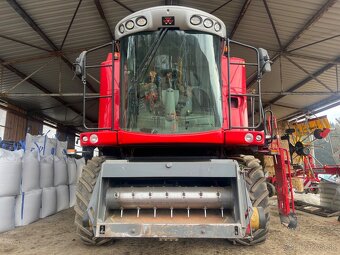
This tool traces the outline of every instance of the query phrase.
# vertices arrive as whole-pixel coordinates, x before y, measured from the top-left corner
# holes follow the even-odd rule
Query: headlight
[[[261,141],[262,139],[262,135],[256,135],[256,141]]]
[[[139,26],[145,26],[147,23],[147,19],[143,16],[140,17],[136,19],[136,24]]]
[[[87,136],[83,136],[82,139],[83,142],[88,142],[88,137]]]
[[[218,32],[221,30],[221,26],[220,23],[216,22],[214,26],[215,31]]]
[[[96,134],[92,134],[90,137],[90,142],[93,143],[93,144],[98,142],[98,136]]]
[[[207,19],[204,20],[204,23],[203,23],[206,28],[211,28],[213,25],[213,21],[212,20],[207,18]]]
[[[131,20],[130,20],[126,22],[125,27],[129,30],[133,29],[134,27],[134,22]]]
[[[119,27],[119,29],[120,33],[124,33],[125,29],[123,24],[122,23]]]
[[[199,16],[195,15],[191,17],[190,22],[192,25],[197,25],[201,24],[202,20],[203,19]]]
[[[254,138],[253,134],[249,133],[248,132],[245,136],[245,141],[249,143],[253,142]]]

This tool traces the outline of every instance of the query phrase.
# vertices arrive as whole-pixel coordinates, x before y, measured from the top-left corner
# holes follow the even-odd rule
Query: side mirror
[[[86,55],[87,51],[83,51],[76,60],[74,64],[75,66],[75,73],[78,75],[82,75],[83,77],[84,73],[84,72],[86,64]]]
[[[264,73],[271,72],[271,63],[269,55],[267,51],[268,50],[262,49],[264,48],[260,48],[258,49],[259,53],[259,59],[260,69],[261,73]]]

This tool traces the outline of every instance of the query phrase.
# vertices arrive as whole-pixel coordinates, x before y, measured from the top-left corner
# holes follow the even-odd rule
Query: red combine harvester
[[[82,146],[99,148],[100,156],[89,160],[84,168],[77,187],[76,218],[77,232],[86,244],[102,244],[115,238],[130,237],[149,237],[165,239],[190,238],[223,238],[247,245],[252,245],[263,241],[267,238],[269,218],[268,195],[265,176],[260,161],[253,156],[267,150],[267,143],[271,138],[264,129],[263,121],[265,114],[262,107],[260,81],[263,73],[270,71],[270,63],[267,51],[228,39],[225,25],[220,19],[203,11],[177,6],[159,6],[134,13],[117,23],[114,42],[110,43],[112,51],[100,66],[99,124],[97,128],[89,128],[85,120],[86,100],[94,97],[86,95],[87,68],[94,67],[86,64],[86,56],[102,47],[82,52],[76,61],[76,72],[83,76],[84,90],[84,127],[90,130],[80,135]],[[253,92],[246,92],[246,66],[251,66],[258,78]],[[252,64],[231,55],[231,48],[237,44],[237,49],[253,51]],[[288,217],[292,211],[279,210],[281,214]],[[288,191],[284,194],[278,193],[288,198]]]

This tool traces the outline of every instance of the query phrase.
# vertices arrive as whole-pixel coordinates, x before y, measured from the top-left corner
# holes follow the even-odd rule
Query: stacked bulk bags
[[[75,159],[77,170],[77,182],[80,177],[82,173],[83,168],[85,165],[85,159],[83,158],[79,158],[81,159]]]
[[[73,207],[75,205],[76,199],[76,185],[69,185],[69,207]]]
[[[6,196],[4,197],[0,197],[0,233],[14,229],[15,225],[15,215],[14,211],[15,205],[15,196]]]
[[[39,135],[35,136],[32,135],[28,133],[26,134],[25,147],[25,153],[33,153],[37,155],[39,154],[43,154],[44,147],[46,136]]]
[[[55,157],[54,158],[54,175],[55,179],[54,184],[56,188],[57,192],[57,212],[68,208],[69,206],[69,201],[68,180],[68,176],[66,160],[65,158],[59,159],[61,158]]]
[[[54,158],[54,186],[65,185],[69,184],[68,183],[68,176],[67,169],[66,158],[60,158],[56,156]]]
[[[57,140],[56,147],[56,155],[58,158],[62,158],[66,156],[67,154],[67,141],[61,141]]]
[[[41,201],[42,190],[40,186],[40,158],[43,154],[43,151],[46,137],[42,136],[33,136],[27,133],[26,138],[26,144],[25,151],[22,162],[22,168],[21,185],[20,194],[16,197],[15,210],[15,226],[23,226],[31,223],[39,219],[40,215]]]
[[[57,211],[57,191],[56,187],[47,187],[42,189],[42,200],[40,212],[40,218],[44,218],[51,215],[55,214]]]
[[[12,152],[13,151],[7,151],[3,149],[0,149],[0,177],[1,175],[0,182],[0,197],[9,196],[14,196],[19,194],[20,192],[21,175],[22,169],[22,162],[21,162],[23,154],[23,150],[16,151]]]
[[[15,212],[15,226],[23,226],[31,223],[39,219],[40,218],[41,198],[42,192],[41,188],[36,190],[29,191],[27,192],[23,192],[19,195],[18,195],[16,199]]]
[[[56,155],[57,139],[53,138],[49,138],[45,135],[32,135],[28,133],[26,134],[25,145],[25,153],[28,153],[32,152],[40,154],[42,156],[47,155],[45,156],[51,155]]]
[[[56,187],[57,195],[57,212],[64,210],[68,208],[69,208],[69,190],[68,185],[60,185]]]
[[[23,158],[22,171],[22,178],[21,191],[23,192],[27,192],[33,190],[40,189],[40,172],[39,159],[38,160],[39,154],[34,152],[30,152],[26,153],[25,151],[25,154]]]
[[[23,151],[22,150],[11,152],[13,151],[7,151],[3,149],[0,149],[0,206],[0,233],[14,229],[15,225],[15,197],[20,194],[21,173],[22,169],[22,165],[21,158],[22,160]]]
[[[28,134],[26,135],[25,154],[23,158],[23,166],[22,177],[21,194],[16,197],[16,213],[15,218],[16,226],[26,225],[37,220],[41,217],[45,217],[56,212],[56,191],[54,186],[53,156],[56,152],[56,139],[49,138],[41,135],[35,136]]]
[[[77,169],[76,162],[74,158],[67,158],[67,163],[68,179],[68,183],[69,185],[73,185],[76,184],[77,178]]]
[[[43,153],[44,156],[56,155],[57,143],[58,142],[57,139],[53,138],[49,138],[46,136],[45,135],[45,140],[44,144]]]
[[[21,226],[29,224],[41,218],[47,217],[67,208],[74,206],[75,202],[76,185],[85,163],[83,158],[80,159],[68,158],[66,154],[67,142],[61,142],[56,139],[50,138],[46,136],[33,136],[27,133],[25,153],[23,150],[15,151],[0,150],[0,232],[11,230],[16,226]]]
[[[68,158],[67,161],[68,178],[69,190],[69,207],[73,207],[75,203],[75,192],[77,180],[77,167],[76,162],[74,158]]]
[[[40,213],[40,218],[44,218],[51,215],[55,214],[57,211],[57,196],[56,189],[54,186],[54,157],[52,154],[47,156],[46,155],[40,158],[40,187],[42,190],[42,201]],[[55,152],[55,147],[54,150]],[[46,149],[45,152],[47,151]]]
[[[53,187],[54,185],[54,160],[53,155],[48,155],[50,156],[45,156],[40,158],[40,188],[44,188]]]

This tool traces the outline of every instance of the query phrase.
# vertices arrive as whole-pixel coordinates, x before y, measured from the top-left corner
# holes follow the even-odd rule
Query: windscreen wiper
[[[142,78],[146,71],[149,67],[153,58],[161,43],[168,30],[168,28],[163,28],[157,38],[150,47],[137,71],[137,76],[133,81],[132,87],[129,90],[129,99],[128,106],[132,106],[128,108],[128,128],[131,124],[131,115],[134,114],[134,118],[137,118],[139,103],[138,104],[137,86],[141,78]],[[136,122],[136,120],[133,121]]]
[[[140,81],[141,77],[143,77],[143,76],[149,67],[153,58],[161,43],[168,30],[168,28],[163,28],[160,33],[158,37],[155,41],[151,46],[149,50],[146,54],[137,71],[137,77],[134,82],[134,85]]]

